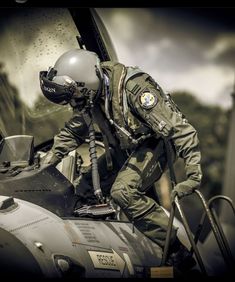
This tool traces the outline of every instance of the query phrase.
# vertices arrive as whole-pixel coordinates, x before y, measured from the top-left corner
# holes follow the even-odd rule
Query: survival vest
[[[121,148],[126,150],[135,146],[145,139],[152,135],[153,133],[149,126],[136,117],[133,112],[128,103],[128,98],[126,94],[125,87],[127,82],[132,78],[137,75],[141,74],[149,76],[139,69],[140,68],[127,67],[120,63],[108,61],[109,62],[102,62],[101,67],[107,72],[109,79],[109,98],[108,96],[109,104],[111,105],[109,113],[113,120],[116,126],[116,130],[117,138],[119,139]]]

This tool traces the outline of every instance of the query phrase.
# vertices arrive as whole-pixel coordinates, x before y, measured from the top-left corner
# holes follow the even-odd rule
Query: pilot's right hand
[[[50,150],[50,151],[47,152],[45,156],[44,156],[40,159],[40,163],[41,165],[46,164],[52,164],[56,166],[61,160],[54,152]]]

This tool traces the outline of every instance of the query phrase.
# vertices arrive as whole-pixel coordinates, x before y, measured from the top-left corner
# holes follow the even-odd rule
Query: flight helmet
[[[100,64],[100,60],[97,54],[93,52],[82,49],[72,49],[62,54],[55,63],[54,67],[50,67],[48,71],[40,71],[40,85],[43,95],[49,100],[54,103],[65,105],[69,103],[73,106],[84,103],[88,100],[93,102],[99,95],[102,89],[103,79],[103,73]]]

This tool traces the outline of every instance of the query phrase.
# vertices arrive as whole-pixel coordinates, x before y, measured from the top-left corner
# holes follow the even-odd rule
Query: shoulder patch
[[[156,94],[149,91],[150,90],[146,90],[144,91],[139,94],[138,101],[141,106],[142,107],[146,109],[150,109],[154,107],[157,104],[158,100],[158,99]]]

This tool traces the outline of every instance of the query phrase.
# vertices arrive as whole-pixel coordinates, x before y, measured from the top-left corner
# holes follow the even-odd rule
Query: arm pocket
[[[173,131],[173,127],[168,120],[155,111],[153,111],[150,113],[145,115],[146,120],[153,130],[159,134],[164,137],[168,137],[172,135]]]

